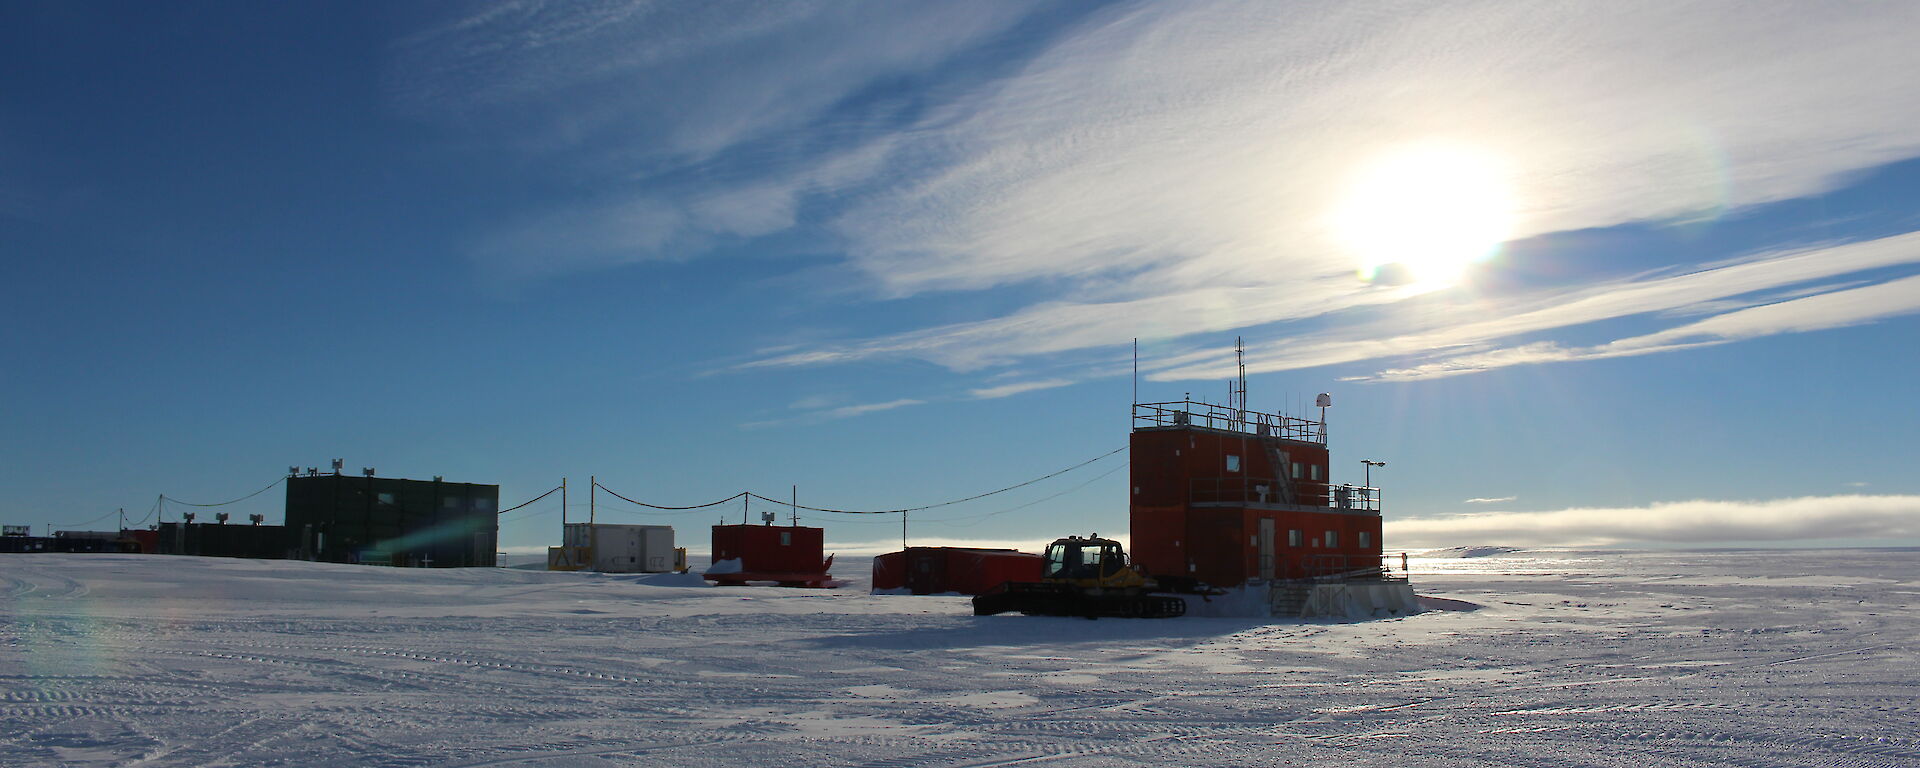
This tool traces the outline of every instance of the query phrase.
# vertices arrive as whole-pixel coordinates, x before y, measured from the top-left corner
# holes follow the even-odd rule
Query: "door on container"
[[[947,571],[946,552],[936,550],[916,552],[909,560],[908,580],[910,589],[914,594],[932,594],[950,591],[947,581]]]
[[[1275,579],[1275,524],[1271,518],[1260,518],[1259,523],[1258,543],[1259,551],[1259,574],[1262,579]]]

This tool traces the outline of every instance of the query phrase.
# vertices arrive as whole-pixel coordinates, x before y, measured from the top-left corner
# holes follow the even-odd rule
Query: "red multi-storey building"
[[[1381,554],[1379,496],[1374,488],[1331,484],[1325,422],[1190,401],[1135,404],[1131,437],[1131,548],[1135,562],[1154,575],[1191,577],[1218,587],[1234,587],[1252,580],[1300,579],[1378,568]]]

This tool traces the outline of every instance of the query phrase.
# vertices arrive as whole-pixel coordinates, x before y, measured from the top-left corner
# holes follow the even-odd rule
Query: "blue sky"
[[[1384,459],[1389,549],[1471,543],[1688,545],[1920,542],[1920,483],[1912,472],[1920,270],[1920,9],[1906,5],[1612,3],[1592,6],[1062,3],[11,3],[0,9],[0,403],[0,521],[75,526],[123,506],[138,520],[158,496],[221,501],[337,456],[388,475],[499,483],[509,505],[569,479],[581,514],[589,475],[630,497],[686,505],[751,491],[837,508],[893,508],[953,499],[1036,477],[1124,446],[1132,339],[1141,339],[1142,399],[1223,398],[1235,336],[1246,338],[1252,406],[1293,411],[1330,391],[1336,481],[1358,481],[1361,458]],[[914,539],[1029,543],[1076,531],[1125,531],[1125,454],[1016,492],[924,514]],[[525,549],[557,542],[557,499],[506,516],[502,543]],[[897,519],[827,519],[829,540],[850,552],[897,535]],[[716,512],[654,516],[612,501],[607,520],[673,523],[696,550]],[[232,507],[279,517],[277,493]]]

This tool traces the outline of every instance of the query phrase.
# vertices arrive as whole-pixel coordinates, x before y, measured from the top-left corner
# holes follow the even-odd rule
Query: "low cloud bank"
[[[1695,544],[1761,541],[1793,542],[1844,539],[1920,539],[1920,495],[1838,495],[1753,501],[1695,500],[1657,503],[1644,507],[1610,508],[1577,508],[1549,511],[1476,513],[1453,516],[1386,521],[1384,538],[1396,548],[1445,547],[1492,542],[1518,546],[1581,546],[1637,543],[1658,544],[1672,543]]]

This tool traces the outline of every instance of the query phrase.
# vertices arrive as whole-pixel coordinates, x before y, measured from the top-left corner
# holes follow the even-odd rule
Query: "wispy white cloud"
[[[1841,252],[1813,251],[1660,279],[1611,278],[1589,290],[1516,297],[1484,324],[1458,312],[1447,326],[1414,335],[1353,326],[1343,310],[1405,302],[1419,293],[1364,285],[1326,227],[1328,194],[1363,160],[1398,142],[1437,136],[1505,151],[1522,216],[1515,237],[1652,219],[1691,217],[1826,190],[1852,171],[1920,153],[1920,106],[1886,106],[1885,88],[1920,98],[1920,82],[1884,82],[1889,60],[1920,66],[1920,53],[1891,27],[1914,21],[1915,12],[1723,14],[1669,4],[1631,4],[1524,14],[1493,4],[1391,12],[1350,5],[1273,15],[1265,9],[1159,5],[1122,8],[1093,20],[1010,79],[956,101],[938,127],[905,140],[907,150],[946,158],[936,171],[900,183],[898,193],[865,198],[836,222],[859,264],[896,295],[1064,277],[1073,294],[998,318],[812,348],[764,361],[770,364],[822,364],[891,356],[918,357],[965,371],[1070,350],[1122,345],[1135,336],[1166,338],[1308,318],[1337,319],[1255,357],[1256,372],[1480,346],[1513,335],[1656,311],[1735,309],[1701,304],[1853,270],[1823,263]],[[1217,378],[1224,361],[1218,357],[1156,371],[1160,379]],[[1861,99],[1876,106],[1856,113],[1848,105]]]
[[[849,405],[815,410],[796,417],[747,422],[739,425],[742,429],[754,429],[797,424],[814,424],[924,404],[924,400],[908,398],[902,398],[889,401]],[[807,407],[796,403],[796,407]]]
[[[1659,274],[1608,281],[1575,289],[1532,293],[1452,311],[1422,313],[1415,321],[1427,325],[1412,332],[1392,332],[1403,320],[1347,326],[1308,337],[1256,345],[1249,352],[1250,371],[1276,371],[1413,355],[1465,351],[1469,355],[1433,364],[1429,370],[1442,375],[1453,366],[1477,371],[1506,365],[1659,352],[1643,341],[1581,353],[1547,341],[1490,350],[1490,343],[1517,336],[1613,319],[1663,312],[1707,302],[1875,269],[1920,264],[1920,231],[1856,243],[1765,254],[1681,274]],[[1736,338],[1764,335],[1748,311],[1781,319],[1809,306],[1769,310],[1819,298],[1811,297],[1729,313],[1678,327],[1660,337],[1677,347],[1719,342],[1737,337],[1711,333],[1716,327],[1732,332],[1735,324],[1747,326],[1749,332]],[[1162,379],[1218,378],[1231,369],[1230,357],[1215,352],[1187,360],[1174,360],[1150,376]],[[1869,291],[1875,308],[1891,311],[1911,289],[1872,290],[1882,283],[1824,295]],[[1775,322],[1772,333],[1814,329],[1807,323]],[[1818,313],[1846,312],[1828,299],[1814,303]]]
[[[791,228],[810,199],[821,200],[850,260],[885,297],[1026,283],[1051,296],[1006,314],[901,333],[806,345],[749,366],[816,365],[905,356],[969,371],[1068,352],[1300,320],[1285,343],[1254,344],[1255,372],[1454,351],[1500,360],[1585,359],[1552,341],[1515,345],[1512,337],[1655,311],[1727,319],[1663,350],[1761,335],[1731,328],[1741,309],[1775,305],[1749,295],[1861,270],[1836,268],[1848,247],[1766,257],[1679,275],[1605,276],[1592,288],[1515,296],[1408,330],[1408,320],[1436,300],[1415,290],[1366,285],[1330,223],[1339,191],[1372,157],[1413,141],[1452,142],[1494,153],[1518,208],[1512,238],[1639,221],[1688,219],[1829,190],[1855,172],[1920,154],[1920,79],[1890,75],[1920,68],[1908,31],[1920,23],[1920,5],[1784,6],[1758,12],[1645,0],[1546,10],[1489,2],[1417,8],[1343,4],[1289,8],[1139,3],[1096,8],[1005,70],[942,68],[964,53],[1026,35],[1024,7],[960,3],[777,5],[528,2],[489,9],[418,35],[399,46],[393,92],[420,114],[487,112],[538,150],[593,148],[582,175],[622,176],[636,187],[493,233],[477,257],[527,275],[695,254],[726,238],[750,238]],[[1173,350],[1149,372],[1158,379],[1217,378],[1223,359]],[[917,78],[912,109],[868,90],[899,78]]]
[[[1514,496],[1505,496],[1503,497],[1485,497],[1465,499],[1463,503],[1474,504],[1485,504],[1511,502],[1518,498]]]
[[[541,152],[596,145],[628,160],[663,156],[698,159],[814,121],[852,94],[878,81],[920,73],[1012,26],[1035,9],[1018,6],[985,7],[962,3],[763,3],[724,0],[692,4],[659,3],[646,0],[529,0],[486,7],[410,36],[396,45],[389,85],[399,107],[423,119],[491,117],[525,137],[524,147]],[[816,134],[862,128],[844,123],[813,127]]]
[[[1901,315],[1920,313],[1920,275],[1871,285],[1738,310],[1677,327],[1587,347],[1565,347],[1548,341],[1462,355],[1405,368],[1382,371],[1375,378],[1403,380],[1444,377],[1508,366],[1644,355],[1725,343],[1762,336],[1830,329],[1862,324]]]
[[[1694,500],[1658,503],[1643,507],[1607,508],[1575,508],[1549,511],[1497,512],[1386,521],[1384,536],[1397,547],[1437,547],[1479,544],[1526,546],[1576,546],[1622,544],[1701,544],[1735,542],[1809,542],[1827,540],[1899,540],[1920,537],[1920,495],[1838,495],[1751,501]]]
[[[1920,85],[1874,77],[1893,60],[1920,64],[1905,35],[1882,26],[1916,21],[1914,10],[1831,15],[1813,8],[1774,14],[1724,14],[1653,2],[1527,14],[1499,4],[1387,9],[1344,4],[1275,14],[1263,7],[1150,5],[1119,9],[1062,41],[1016,77],[952,106],[958,122],[926,140],[951,148],[953,160],[940,175],[912,181],[905,195],[879,197],[842,219],[860,258],[898,290],[980,286],[1015,280],[1146,271],[1152,284],[1183,288],[1230,279],[1258,284],[1351,273],[1354,265],[1328,236],[1326,207],[1349,173],[1384,148],[1429,137],[1450,137],[1507,153],[1523,215],[1515,236],[1679,216],[1825,190],[1843,172],[1910,156],[1920,147],[1920,130],[1901,122],[1920,115],[1920,107],[1880,107],[1853,113],[1856,98],[1883,103],[1887,87],[1920,96]]]
[[[826,412],[829,418],[843,418],[884,411],[910,406],[924,404],[923,400],[907,398],[903,398],[890,401],[875,403],[844,406],[832,409]]]
[[[969,390],[969,396],[978,399],[996,399],[1029,392],[1072,385],[1074,381],[1067,379],[1043,379],[1045,380],[1023,381]]]

